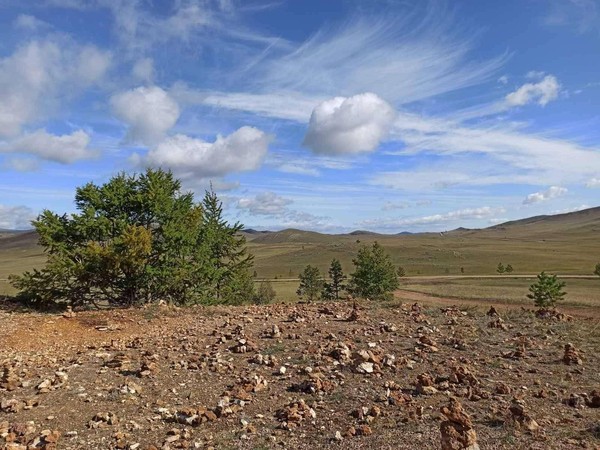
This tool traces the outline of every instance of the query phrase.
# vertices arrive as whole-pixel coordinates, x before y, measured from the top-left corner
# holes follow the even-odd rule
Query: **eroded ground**
[[[313,305],[281,305],[225,308],[203,307],[184,309],[158,308],[78,313],[74,316],[0,312],[0,448],[93,449],[258,448],[371,448],[430,449],[441,448],[442,429],[447,446],[454,438],[470,446],[476,434],[480,449],[600,449],[600,326],[597,319],[576,318],[570,321],[536,317],[532,312],[500,310],[501,317],[487,315],[484,309],[461,310],[408,304],[362,305],[357,311],[344,302]]]

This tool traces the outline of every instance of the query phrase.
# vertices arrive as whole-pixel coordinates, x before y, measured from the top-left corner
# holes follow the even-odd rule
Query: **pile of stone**
[[[441,443],[441,450],[479,450],[480,448],[477,442],[477,436],[472,423],[470,416],[463,410],[462,406],[458,400],[451,398],[448,405],[441,408],[441,412],[445,419],[440,423]]]
[[[280,423],[280,427],[286,430],[290,430],[295,428],[302,422],[306,420],[312,420],[316,419],[316,411],[311,407],[302,399],[299,400],[291,402],[276,412],[275,417]]]
[[[522,430],[532,432],[534,432],[538,430],[540,426],[528,413],[522,400],[516,400],[509,406],[509,418],[508,422],[512,424],[517,430]]]
[[[562,360],[564,364],[569,365],[580,365],[583,363],[576,349],[573,344],[567,343],[564,347],[564,354]]]

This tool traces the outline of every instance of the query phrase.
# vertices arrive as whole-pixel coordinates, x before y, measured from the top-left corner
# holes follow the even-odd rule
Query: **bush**
[[[310,301],[317,300],[320,296],[323,286],[323,282],[318,268],[310,265],[307,265],[303,272],[299,274],[300,284],[297,290],[297,294],[300,298],[304,298]]]
[[[144,174],[129,176],[121,173],[100,186],[90,183],[76,190],[75,201],[78,213],[70,215],[59,215],[48,210],[43,211],[33,223],[48,257],[47,265],[42,269],[11,277],[12,284],[20,290],[19,299],[33,306],[46,306],[57,303],[79,306],[102,303],[114,306],[127,306],[163,300],[180,304],[200,302],[209,303],[237,303],[251,298],[254,289],[249,272],[253,259],[246,252],[245,239],[239,235],[242,225],[238,223],[230,225],[222,217],[221,204],[213,190],[207,191],[201,203],[195,203],[192,193],[180,193],[180,183],[170,172],[149,169]]]
[[[563,289],[566,285],[566,283],[558,279],[556,275],[548,275],[544,272],[541,272],[537,277],[537,281],[531,285],[529,289],[530,293],[527,297],[533,300],[535,305],[540,308],[550,308],[555,306],[556,302],[563,300],[563,299],[566,294]]]
[[[272,303],[275,299],[276,293],[271,282],[267,280],[262,280],[259,285],[254,296],[254,304],[267,304]]]
[[[353,261],[356,270],[351,276],[351,280],[350,289],[353,294],[359,297],[381,300],[390,298],[393,291],[399,287],[398,274],[390,256],[386,254],[382,246],[375,242],[371,247],[364,246],[359,251],[357,256]]]
[[[600,263],[597,263],[595,267],[594,274],[600,277]]]
[[[331,263],[328,273],[330,281],[323,284],[323,289],[321,294],[324,299],[331,300],[338,300],[340,293],[345,287],[343,282],[346,278],[343,272],[341,264],[338,259],[334,258]]]
[[[505,272],[505,268],[503,264],[500,262],[497,267],[496,271],[501,274]]]

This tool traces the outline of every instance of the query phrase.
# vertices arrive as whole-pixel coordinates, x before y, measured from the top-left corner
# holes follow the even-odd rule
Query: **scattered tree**
[[[401,278],[406,276],[406,272],[404,268],[405,267],[399,266],[397,269],[397,276]]]
[[[465,272],[465,271],[464,267],[461,267],[460,270],[461,274],[464,274]]]
[[[600,263],[597,263],[595,267],[594,274],[600,277]]]
[[[393,291],[399,287],[399,282],[397,272],[390,256],[386,253],[381,245],[376,242],[371,247],[365,246],[359,249],[357,257],[353,261],[356,270],[351,276],[351,280],[350,289],[353,294],[359,297],[378,300],[390,298]]]
[[[276,293],[271,282],[267,280],[262,280],[259,285],[256,291],[254,298],[254,304],[265,304],[272,303],[275,299]]]
[[[505,273],[512,273],[514,270],[511,264],[508,264],[505,268]]]
[[[170,172],[148,169],[145,173],[131,176],[121,173],[100,186],[90,182],[76,190],[75,202],[78,213],[59,215],[48,210],[43,211],[33,223],[48,257],[46,267],[10,277],[12,284],[20,291],[19,297],[33,307],[61,303],[77,306],[102,303],[114,306],[128,306],[162,299],[179,304],[198,302],[240,302],[252,294],[253,289],[249,273],[253,259],[246,253],[245,240],[239,234],[242,224],[229,225],[222,217],[221,205],[213,191],[207,191],[202,203],[195,203],[192,193],[181,193],[181,184]]]
[[[500,264],[499,262],[496,270],[498,274],[499,272],[500,274],[505,273],[505,269],[504,265],[500,262]]]
[[[343,272],[341,264],[338,259],[334,258],[331,262],[330,267],[328,271],[330,282],[325,282],[323,286],[322,297],[329,300],[338,300],[340,293],[345,287],[343,282],[346,278]]]
[[[323,282],[318,268],[310,265],[307,265],[302,273],[299,274],[300,284],[297,290],[297,295],[310,301],[313,301],[318,299],[322,290]]]
[[[549,275],[542,271],[537,277],[537,281],[529,287],[530,294],[526,294],[528,298],[533,300],[536,306],[542,308],[550,308],[555,306],[556,302],[561,301],[566,294],[563,289],[566,285],[566,283],[558,279],[556,275]]]

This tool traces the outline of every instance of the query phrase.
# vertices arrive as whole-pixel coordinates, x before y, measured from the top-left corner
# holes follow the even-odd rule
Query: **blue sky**
[[[24,228],[44,207],[59,212],[73,212],[73,189],[89,181],[101,183],[120,171],[135,172],[150,166],[168,168],[200,196],[211,182],[224,203],[228,217],[255,228],[276,229],[290,227],[332,232],[366,229],[385,232],[449,230],[458,227],[484,227],[515,218],[572,211],[598,205],[600,185],[600,0],[421,1],[378,1],[104,0],[57,0],[35,1],[0,0],[0,228]]]

